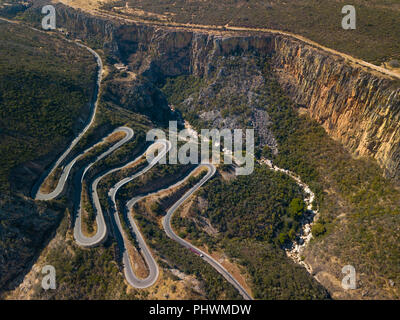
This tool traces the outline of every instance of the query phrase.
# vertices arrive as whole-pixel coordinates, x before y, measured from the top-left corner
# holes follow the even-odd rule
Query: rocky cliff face
[[[193,74],[206,77],[213,69],[212,61],[218,57],[236,54],[243,52],[251,52],[271,56],[272,64],[282,85],[292,97],[295,102],[307,108],[311,117],[318,121],[333,138],[339,141],[355,155],[373,157],[390,177],[400,180],[400,83],[378,73],[351,64],[340,57],[329,54],[295,39],[276,34],[258,35],[231,35],[181,30],[175,30],[144,25],[125,24],[100,18],[89,17],[84,13],[60,6],[57,11],[60,16],[59,21],[78,37],[89,39],[105,39],[104,47],[130,65],[134,71],[145,75],[155,82],[167,76],[175,76],[185,74]]]
[[[274,46],[276,53],[274,60],[274,64],[279,75],[280,81],[296,102],[306,107],[311,117],[317,120],[333,138],[339,141],[357,156],[369,156],[375,159],[389,176],[400,179],[400,83],[373,72],[369,72],[359,67],[350,65],[338,57],[330,56],[316,49],[293,40],[277,37]]]
[[[306,107],[311,117],[318,121],[333,138],[339,141],[349,150],[357,156],[368,156],[374,158],[385,171],[388,176],[400,179],[400,84],[384,76],[347,63],[341,58],[329,55],[317,49],[296,40],[274,35],[269,35],[262,37],[252,36],[230,37],[175,31],[165,31],[157,30],[140,53],[136,52],[127,59],[137,65],[139,56],[150,54],[148,61],[141,62],[139,70],[155,77],[160,75],[171,76],[188,73],[206,77],[212,70],[212,61],[217,57],[252,51],[261,54],[271,54],[273,66],[280,82],[296,103]],[[130,51],[124,44],[124,52]]]

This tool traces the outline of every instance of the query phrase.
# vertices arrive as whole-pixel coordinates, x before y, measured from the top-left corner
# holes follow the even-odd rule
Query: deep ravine
[[[318,210],[313,210],[313,204],[315,199],[315,195],[308,185],[301,181],[300,177],[288,170],[280,168],[273,164],[272,160],[262,158],[260,162],[268,166],[271,170],[276,171],[282,172],[294,179],[299,186],[303,189],[307,196],[303,199],[307,206],[307,209],[300,222],[301,226],[301,230],[298,235],[295,241],[294,241],[284,249],[288,257],[298,264],[304,267],[312,275],[312,267],[305,262],[302,256],[302,253],[312,238],[312,231],[311,233],[312,225],[319,219],[319,214]]]

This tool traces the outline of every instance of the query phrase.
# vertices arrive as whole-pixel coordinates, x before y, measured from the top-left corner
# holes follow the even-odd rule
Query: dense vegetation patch
[[[200,193],[201,196],[205,196],[208,202],[208,206],[204,214],[219,231],[224,233],[225,237],[229,238],[246,239],[252,238],[258,240],[263,240],[272,242],[280,233],[287,233],[294,234],[299,231],[299,226],[298,219],[304,211],[304,206],[294,213],[292,203],[302,202],[303,195],[300,187],[289,177],[281,173],[275,173],[265,166],[258,166],[253,174],[248,176],[240,176],[229,182],[225,182],[220,179],[216,179],[209,183]],[[297,212],[302,212],[298,216]]]
[[[0,258],[1,262],[0,279],[0,288],[5,290],[15,277],[26,272],[31,261],[52,234],[64,213],[65,203],[59,202],[43,203],[39,204],[18,196],[22,193],[29,193],[32,183],[32,166],[24,167],[28,163],[35,162],[46,165],[52,161],[73,136],[75,130],[81,125],[78,120],[83,115],[87,114],[89,102],[92,97],[96,67],[93,57],[88,51],[58,38],[49,36],[18,25],[14,25],[0,21],[0,195]]]
[[[296,234],[299,230],[299,213],[304,213],[303,193],[293,180],[282,174],[273,172],[264,166],[259,166],[252,175],[240,177],[229,181],[224,181],[221,176],[215,179],[208,184],[198,193],[199,199],[191,209],[185,218],[176,216],[173,221],[174,227],[182,237],[187,238],[196,245],[206,244],[211,251],[222,250],[234,261],[245,267],[251,278],[249,281],[255,298],[260,299],[321,299],[328,298],[325,290],[314,280],[307,273],[303,268],[296,265],[287,258],[281,246],[294,239]],[[218,234],[211,234],[203,229],[201,221],[209,221],[218,230]]]
[[[307,300],[326,299],[328,298],[327,292],[318,282],[310,278],[309,274],[300,266],[288,260],[286,254],[271,243],[250,240],[246,241],[235,240],[226,242],[225,251],[232,257],[238,260],[240,264],[245,266],[252,279],[253,285],[253,294],[256,299],[275,299],[294,300],[303,299]]]
[[[74,135],[73,128],[78,127],[76,122],[82,114],[87,113],[95,81],[95,75],[96,65],[92,55],[87,51],[63,40],[47,36],[29,29],[0,21],[0,49],[2,53],[0,59],[0,190],[7,189],[12,179],[10,175],[12,169],[40,157],[50,154],[54,157],[61,146],[65,146],[70,138]]]

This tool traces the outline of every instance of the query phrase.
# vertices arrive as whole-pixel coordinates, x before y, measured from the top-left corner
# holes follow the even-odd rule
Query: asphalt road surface
[[[183,246],[191,250],[195,253],[199,255],[205,261],[211,265],[217,271],[229,282],[237,289],[244,299],[248,300],[252,300],[252,298],[241,284],[216,260],[204,252],[183,239],[176,235],[171,226],[171,220],[173,215],[178,208],[192,195],[215,174],[216,170],[215,166],[211,164],[202,164],[201,166],[207,167],[208,171],[205,177],[201,180],[193,187],[188,191],[168,210],[166,215],[163,220],[163,226],[166,233],[169,237]]]
[[[159,269],[140,231],[129,211],[135,203],[145,197],[137,197],[128,202],[126,210],[122,215],[128,223],[130,229],[135,235],[141,252],[149,270],[149,276],[145,279],[139,279],[133,271],[126,247],[128,239],[124,233],[115,201],[119,189],[126,184],[144,174],[157,164],[160,159],[170,150],[171,144],[164,140],[157,140],[150,148],[161,144],[162,150],[146,167],[133,175],[120,181],[108,192],[114,207],[112,223],[116,232],[117,243],[122,247],[124,270],[125,276],[129,284],[136,288],[145,288],[155,284],[159,274]],[[72,141],[68,147],[52,166],[42,174],[32,189],[31,195],[35,200],[48,201],[59,197],[64,189],[72,168],[78,160],[105,140],[106,138],[83,151],[65,165],[63,163],[67,157],[93,124],[99,101],[99,95],[103,71],[103,64],[101,58],[94,50],[79,42],[74,42],[79,46],[87,49],[95,58],[98,66],[97,83],[92,100],[88,122],[83,129]],[[134,137],[134,133],[131,128],[121,127],[114,130],[109,136],[118,132],[124,132],[126,136],[97,157],[84,168],[79,169],[78,174],[74,176],[75,192],[74,200],[76,209],[76,219],[74,229],[74,237],[79,245],[85,247],[93,247],[102,243],[107,237],[108,232],[97,192],[98,183],[106,176],[124,168],[134,163],[141,158],[144,154],[124,166],[108,170],[95,178],[90,187],[90,196],[95,207],[97,231],[93,237],[87,237],[82,233],[81,194],[82,183],[87,172],[95,163],[109,155]],[[222,265],[204,252],[177,236],[171,228],[171,217],[178,207],[194,193],[215,174],[216,168],[210,164],[200,164],[208,168],[208,172],[205,176],[168,210],[167,214],[163,220],[163,225],[168,236],[175,241],[186,247],[201,257],[212,266],[230,282],[234,285],[245,299],[252,299],[246,291]],[[62,167],[62,173],[54,190],[48,193],[42,193],[40,189],[47,177],[52,174],[55,169]],[[189,176],[169,188],[174,187],[185,182]],[[39,32],[44,32],[31,27],[30,28]],[[12,21],[3,20],[12,23]],[[65,39],[69,42],[73,41]]]

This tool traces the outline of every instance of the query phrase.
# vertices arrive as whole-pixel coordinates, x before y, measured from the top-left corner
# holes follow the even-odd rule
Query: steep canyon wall
[[[134,72],[145,75],[153,81],[159,81],[162,77],[190,74],[206,77],[212,70],[212,62],[217,56],[236,54],[243,52],[254,52],[271,57],[271,64],[281,84],[296,103],[306,107],[311,117],[318,121],[333,138],[341,142],[349,151],[358,156],[366,156],[374,158],[385,171],[387,175],[400,181],[400,81],[365,68],[293,38],[277,34],[235,34],[166,28],[141,24],[137,25],[90,16],[85,13],[59,5],[58,10],[60,23],[77,37],[91,40],[96,39],[104,41],[104,48],[130,66]]]

